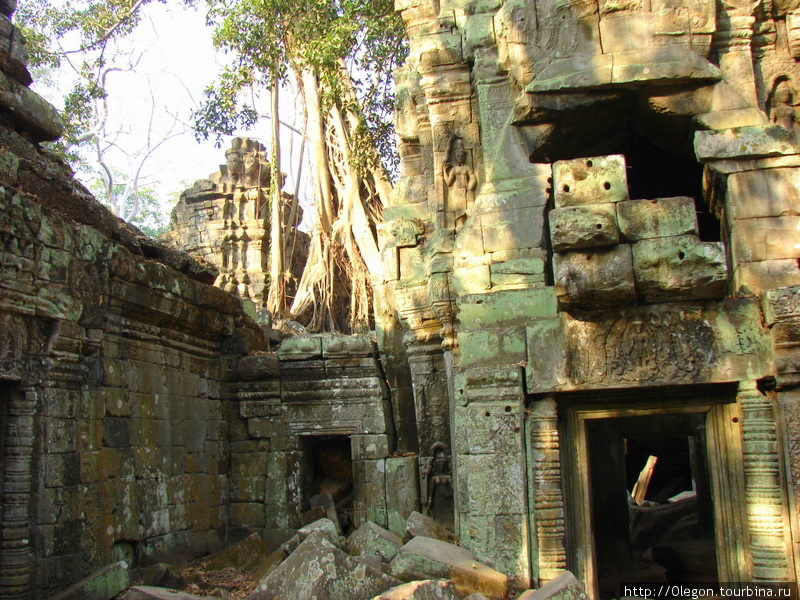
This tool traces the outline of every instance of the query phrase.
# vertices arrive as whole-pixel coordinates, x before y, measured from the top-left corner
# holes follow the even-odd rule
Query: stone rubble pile
[[[195,569],[187,569],[182,576],[176,568],[162,563],[132,570],[124,563],[116,563],[101,570],[58,596],[59,600],[70,598],[90,598],[96,600],[197,600],[214,598],[220,600],[465,600],[587,600],[582,586],[569,571],[539,588],[518,594],[510,591],[507,576],[482,563],[453,536],[433,520],[417,512],[408,518],[404,539],[369,521],[347,537],[341,536],[333,520],[322,518],[302,528],[272,553],[257,533],[202,560],[203,578]],[[208,581],[222,581],[213,575],[227,575],[233,584],[220,583],[214,590]],[[248,588],[242,588],[235,575],[248,579]]]

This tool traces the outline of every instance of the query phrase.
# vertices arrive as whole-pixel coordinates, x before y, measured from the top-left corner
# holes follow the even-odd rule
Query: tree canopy
[[[195,125],[198,136],[229,135],[238,128],[252,124],[257,117],[252,108],[240,100],[240,93],[252,86],[271,87],[303,69],[313,71],[319,77],[320,101],[324,110],[333,104],[359,115],[358,129],[354,133],[354,143],[368,146],[367,152],[359,147],[352,158],[365,164],[375,156],[372,147],[391,169],[395,163],[392,117],[393,105],[392,74],[405,58],[407,47],[402,22],[395,12],[392,0],[209,0],[208,23],[215,25],[214,42],[220,49],[235,53],[236,59],[217,82],[206,91],[206,100],[197,116]]]
[[[283,252],[289,248],[287,232],[283,230],[282,201],[271,202],[270,309],[281,316],[300,319],[314,330],[358,331],[371,326],[371,289],[373,280],[381,280],[383,268],[374,234],[391,189],[389,175],[398,162],[394,148],[392,74],[407,55],[403,24],[395,13],[393,0],[183,0],[184,4],[207,9],[207,24],[214,27],[213,43],[232,58],[216,82],[207,88],[204,101],[193,119],[197,139],[215,138],[219,145],[223,137],[248,128],[260,118],[261,106],[250,101],[254,91],[269,90],[272,99],[266,111],[273,122],[272,165],[280,170],[278,91],[286,85],[296,89],[302,98],[303,136],[309,148],[317,216],[308,263],[294,298],[285,298],[283,280],[289,276]],[[68,124],[64,148],[94,140],[110,207],[115,199],[127,197],[102,161],[97,124],[103,122],[106,78],[113,69],[112,43],[136,28],[143,6],[156,0],[78,0],[61,4],[54,0],[31,0],[19,11],[17,21],[30,41],[32,65],[53,69],[68,63],[80,76],[65,101]],[[280,199],[279,189],[269,196]]]

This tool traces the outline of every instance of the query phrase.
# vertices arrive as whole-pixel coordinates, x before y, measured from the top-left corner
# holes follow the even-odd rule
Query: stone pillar
[[[532,553],[532,563],[537,570],[534,574],[534,585],[541,585],[557,577],[567,566],[565,539],[565,524],[564,503],[561,479],[560,441],[557,424],[557,408],[555,400],[551,397],[547,397],[530,404],[527,415],[528,455],[529,514],[531,514],[531,528],[535,533],[536,547]]]
[[[743,418],[742,428],[745,493],[752,560],[752,581],[777,582],[794,580],[793,566],[788,550],[786,533],[788,522],[782,483],[782,464],[779,448],[775,409],[773,402],[756,388],[755,382],[741,382],[737,398],[742,408]]]
[[[459,374],[456,393],[465,400],[454,407],[454,464],[457,531],[463,545],[471,550],[479,560],[509,575],[509,586],[524,589],[530,588],[530,540],[527,510],[528,503],[525,466],[525,446],[522,434],[524,397],[522,391],[522,375],[520,367],[469,369]]]

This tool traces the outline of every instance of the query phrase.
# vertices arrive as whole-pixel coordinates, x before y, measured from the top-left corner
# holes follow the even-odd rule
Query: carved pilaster
[[[756,388],[754,382],[743,382],[740,386],[737,398],[741,406],[743,416],[742,431],[743,442],[742,446],[748,523],[752,561],[752,576],[754,581],[792,581],[793,571],[785,535],[788,521],[782,486],[782,470],[774,404]]]
[[[560,445],[557,423],[557,408],[554,398],[545,398],[531,404],[528,412],[529,452],[530,460],[528,464],[530,493],[533,505],[532,526],[536,534],[538,553],[538,581],[540,585],[556,577],[566,568],[564,505],[561,474]]]
[[[0,432],[5,438],[5,458],[0,475],[4,489],[0,509],[0,529],[2,533],[0,547],[0,597],[11,600],[28,598],[32,579],[32,559],[30,543],[30,506],[32,490],[32,463],[34,440],[34,418],[36,399],[35,392],[25,393],[12,389],[6,398],[0,398],[0,402],[8,401],[6,430]]]
[[[718,17],[719,28],[714,35],[713,48],[719,59],[719,66],[727,81],[733,85],[740,94],[754,106],[758,106],[756,95],[755,74],[752,55],[753,31],[756,19],[752,15],[753,5],[747,2],[739,2],[728,4],[721,4]]]

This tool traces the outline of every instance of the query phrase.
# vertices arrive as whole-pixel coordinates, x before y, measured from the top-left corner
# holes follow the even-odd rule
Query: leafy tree
[[[148,122],[140,126],[135,143],[123,140],[124,134],[110,116],[113,105],[120,100],[110,98],[106,91],[108,80],[123,72],[135,72],[144,52],[136,49],[124,49],[121,40],[138,25],[142,18],[142,8],[152,0],[121,0],[57,2],[50,0],[29,0],[21,4],[15,15],[15,22],[26,36],[31,66],[37,78],[52,82],[67,80],[71,86],[63,101],[62,117],[65,122],[65,135],[54,145],[88,179],[98,198],[118,216],[137,225],[153,218],[152,190],[140,191],[145,164],[164,142],[187,131],[174,116],[167,124],[156,125],[157,104],[155,95],[151,90]],[[119,157],[126,154],[127,169],[120,169]],[[118,159],[116,163],[111,157],[116,151]]]
[[[295,317],[303,315],[313,329],[346,330],[362,329],[371,326],[371,273],[380,276],[382,268],[374,231],[391,188],[382,158],[392,165],[394,159],[390,113],[393,105],[391,89],[392,73],[406,55],[403,25],[394,12],[393,0],[208,0],[210,22],[216,24],[215,43],[222,49],[235,53],[236,60],[206,93],[206,102],[196,116],[196,128],[199,136],[225,135],[252,123],[257,116],[253,108],[242,101],[242,92],[258,85],[277,93],[280,85],[289,82],[300,89],[304,101],[306,133],[315,170],[314,175],[318,215],[308,263],[288,313]],[[271,296],[269,307],[280,312],[283,302]],[[277,202],[273,222],[282,223]]]

